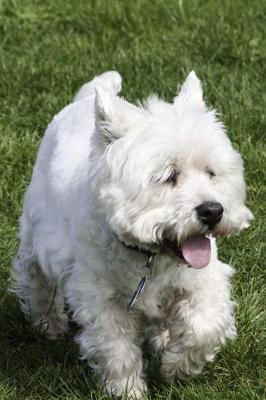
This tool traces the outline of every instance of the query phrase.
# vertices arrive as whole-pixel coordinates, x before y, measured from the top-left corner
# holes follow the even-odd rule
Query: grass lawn
[[[17,226],[22,204],[23,195],[30,179],[37,149],[45,128],[52,116],[68,103],[79,86],[100,72],[111,69],[117,69],[124,77],[123,95],[133,101],[154,92],[170,100],[187,73],[193,68],[202,79],[207,103],[216,107],[228,129],[231,140],[244,157],[248,190],[248,204],[256,217],[250,229],[234,237],[220,241],[220,259],[233,264],[237,271],[233,279],[233,295],[238,305],[236,312],[239,336],[235,342],[227,344],[212,364],[196,379],[186,382],[178,382],[170,387],[160,380],[157,361],[151,358],[148,373],[151,399],[216,400],[244,400],[265,398],[263,387],[263,312],[265,305],[265,291],[263,250],[265,238],[263,208],[266,199],[265,186],[266,163],[262,153],[265,146],[266,116],[266,0],[229,0],[225,1],[205,0],[86,0],[2,0],[0,6],[0,218],[0,400],[15,400],[62,399],[66,400],[105,399],[105,395],[96,389],[93,377],[85,363],[78,360],[78,350],[72,339],[75,326],[64,340],[52,342],[32,330],[24,320],[14,297],[7,292],[9,281],[9,266],[17,247]]]

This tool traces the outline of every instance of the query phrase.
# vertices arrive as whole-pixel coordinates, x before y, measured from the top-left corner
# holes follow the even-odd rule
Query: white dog
[[[132,105],[117,95],[121,86],[121,76],[116,72],[107,72],[84,85],[72,103],[62,110],[52,121],[41,144],[31,183],[26,194],[20,228],[20,249],[13,267],[14,287],[23,311],[35,326],[43,328],[52,339],[60,335],[67,330],[67,318],[64,312],[64,297],[73,312],[73,318],[83,328],[77,338],[82,355],[94,370],[101,386],[110,394],[142,398],[146,390],[141,346],[146,338],[161,355],[161,372],[168,379],[198,374],[206,362],[212,360],[222,344],[236,334],[230,290],[231,267],[218,260],[214,236],[230,234],[248,226],[253,214],[244,206],[245,190],[241,157],[233,148],[214,111],[207,108],[203,100],[201,84],[194,72],[190,73],[171,105],[153,96],[143,105]]]

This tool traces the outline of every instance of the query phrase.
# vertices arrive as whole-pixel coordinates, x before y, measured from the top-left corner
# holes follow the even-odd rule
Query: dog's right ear
[[[130,129],[135,125],[140,118],[143,118],[143,111],[139,108],[129,103],[120,97],[113,95],[106,91],[101,87],[96,87],[95,90],[96,93],[95,98],[95,106],[96,128],[98,134],[101,142],[107,146],[127,134]]]

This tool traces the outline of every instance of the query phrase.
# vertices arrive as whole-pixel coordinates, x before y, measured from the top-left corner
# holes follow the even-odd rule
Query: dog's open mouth
[[[206,267],[209,264],[211,256],[211,243],[209,238],[202,234],[200,235],[195,235],[185,240],[180,247],[174,246],[172,243],[171,246],[172,250],[180,257],[180,256],[192,267],[198,269]]]
[[[181,247],[182,254],[186,262],[194,268],[204,268],[209,264],[211,255],[211,243],[209,238],[204,235],[197,235],[185,240]]]

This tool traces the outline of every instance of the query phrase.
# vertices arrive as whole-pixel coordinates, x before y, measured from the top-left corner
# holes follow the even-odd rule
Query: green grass
[[[193,68],[202,79],[207,103],[216,107],[221,114],[235,147],[241,151],[245,161],[248,190],[248,203],[256,217],[250,229],[240,235],[221,241],[220,258],[235,265],[236,271],[233,281],[233,294],[238,306],[236,314],[239,335],[236,341],[225,346],[215,361],[206,368],[201,376],[186,383],[177,383],[170,387],[160,380],[156,360],[151,360],[149,371],[150,399],[215,400],[264,399],[263,382],[263,310],[265,306],[265,293],[263,248],[265,239],[263,207],[265,203],[265,159],[263,155],[266,127],[266,0],[231,0],[223,1],[189,0],[123,0],[86,0],[9,0],[0,2],[0,35],[1,39],[0,62],[0,210],[1,214],[0,235],[0,400],[77,399],[106,399],[96,388],[93,376],[86,365],[78,360],[78,350],[72,339],[75,326],[64,340],[54,343],[35,332],[25,323],[14,297],[7,292],[9,281],[9,266],[17,247],[17,223],[21,211],[23,195],[30,179],[37,149],[45,128],[53,115],[68,103],[80,85],[102,71],[112,69],[119,70],[124,79],[123,93],[130,100],[141,99],[153,91],[170,100],[187,73]]]

